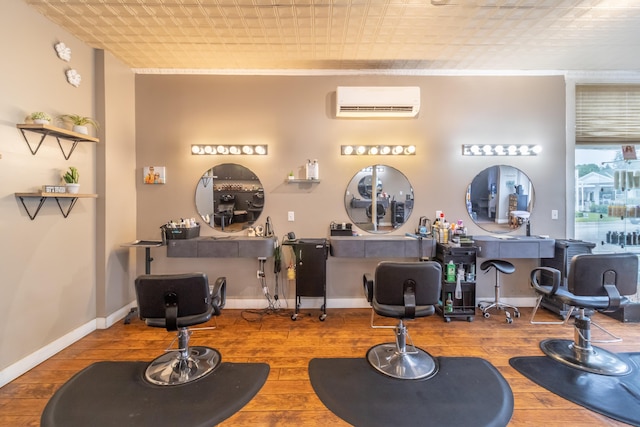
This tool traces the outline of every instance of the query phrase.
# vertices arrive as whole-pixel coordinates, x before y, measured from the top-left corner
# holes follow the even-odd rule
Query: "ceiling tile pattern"
[[[23,0],[30,6],[92,47],[106,50],[134,69],[255,70],[309,69],[384,70],[640,70],[640,0]]]

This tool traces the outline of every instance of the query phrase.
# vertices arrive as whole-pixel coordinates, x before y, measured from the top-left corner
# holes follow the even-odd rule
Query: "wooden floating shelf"
[[[17,127],[21,132],[25,141],[34,156],[37,152],[47,136],[51,136],[55,137],[62,152],[65,159],[68,160],[79,142],[99,142],[98,138],[87,135],[74,132],[70,130],[56,127],[51,125],[37,124],[18,124]],[[35,148],[32,148],[25,132],[30,132],[42,135],[41,136],[40,140]],[[72,142],[72,146],[66,154],[62,145],[61,140],[67,140]]]
[[[21,193],[15,193],[15,197],[19,198],[24,208],[31,220],[35,219],[45,201],[52,198],[55,199],[64,218],[67,218],[75,204],[79,198],[98,198],[97,194],[64,193],[30,192],[25,192]],[[26,198],[39,198],[40,200],[35,212],[32,214],[29,210],[24,200]],[[65,199],[70,201],[69,207],[65,210],[60,203],[60,199]]]

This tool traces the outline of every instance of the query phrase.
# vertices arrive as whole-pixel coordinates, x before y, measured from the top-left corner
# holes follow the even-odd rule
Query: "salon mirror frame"
[[[220,163],[206,170],[197,182],[195,192],[195,203],[201,222],[208,225],[214,229],[227,233],[240,232],[253,225],[257,222],[264,209],[264,189],[257,175],[247,167],[234,163]]]
[[[412,185],[404,174],[394,167],[383,164],[375,164],[359,170],[350,180],[345,191],[344,201],[345,209],[353,225],[368,233],[383,234],[392,232],[407,222],[413,210],[414,198],[414,191]],[[372,198],[363,196],[373,190],[372,182],[376,182],[377,203],[372,203]],[[379,218],[375,222],[373,218]]]
[[[467,187],[465,195],[465,201],[466,209],[472,221],[479,227],[485,231],[496,234],[508,233],[517,230],[528,223],[528,216],[525,212],[531,213],[533,209],[535,200],[535,191],[531,179],[521,170],[511,165],[494,165],[486,168],[477,174]]]

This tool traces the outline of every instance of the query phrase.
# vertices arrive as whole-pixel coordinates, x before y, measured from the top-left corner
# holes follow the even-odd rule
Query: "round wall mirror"
[[[505,165],[497,165],[485,169],[476,175],[467,189],[465,200],[467,211],[474,223],[484,230],[493,233],[506,233],[514,230],[527,223],[529,215],[533,208],[534,202],[534,187],[526,174],[517,168]]]
[[[372,233],[388,233],[401,226],[408,220],[413,208],[414,195],[412,187],[405,175],[396,169],[386,165],[374,165],[358,171],[348,184],[345,194],[345,208],[352,223],[363,230]],[[373,185],[375,181],[375,195]]]
[[[241,165],[229,163],[225,163],[213,167],[205,171],[196,184],[195,198],[196,208],[203,222],[216,229],[226,232],[233,232],[240,231],[252,225],[259,218],[264,206],[264,190],[258,177],[249,169]]]

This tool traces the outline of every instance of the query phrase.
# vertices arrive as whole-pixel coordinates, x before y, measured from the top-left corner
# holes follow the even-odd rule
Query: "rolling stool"
[[[487,274],[491,268],[495,268],[496,275],[495,286],[495,301],[491,302],[480,302],[478,306],[486,319],[490,317],[489,309],[505,310],[506,320],[507,323],[512,323],[513,320],[510,313],[505,309],[509,308],[513,310],[515,317],[520,317],[520,311],[514,306],[500,302],[500,286],[499,273],[511,274],[516,270],[513,264],[507,261],[495,259],[490,259],[482,263],[480,267]]]

